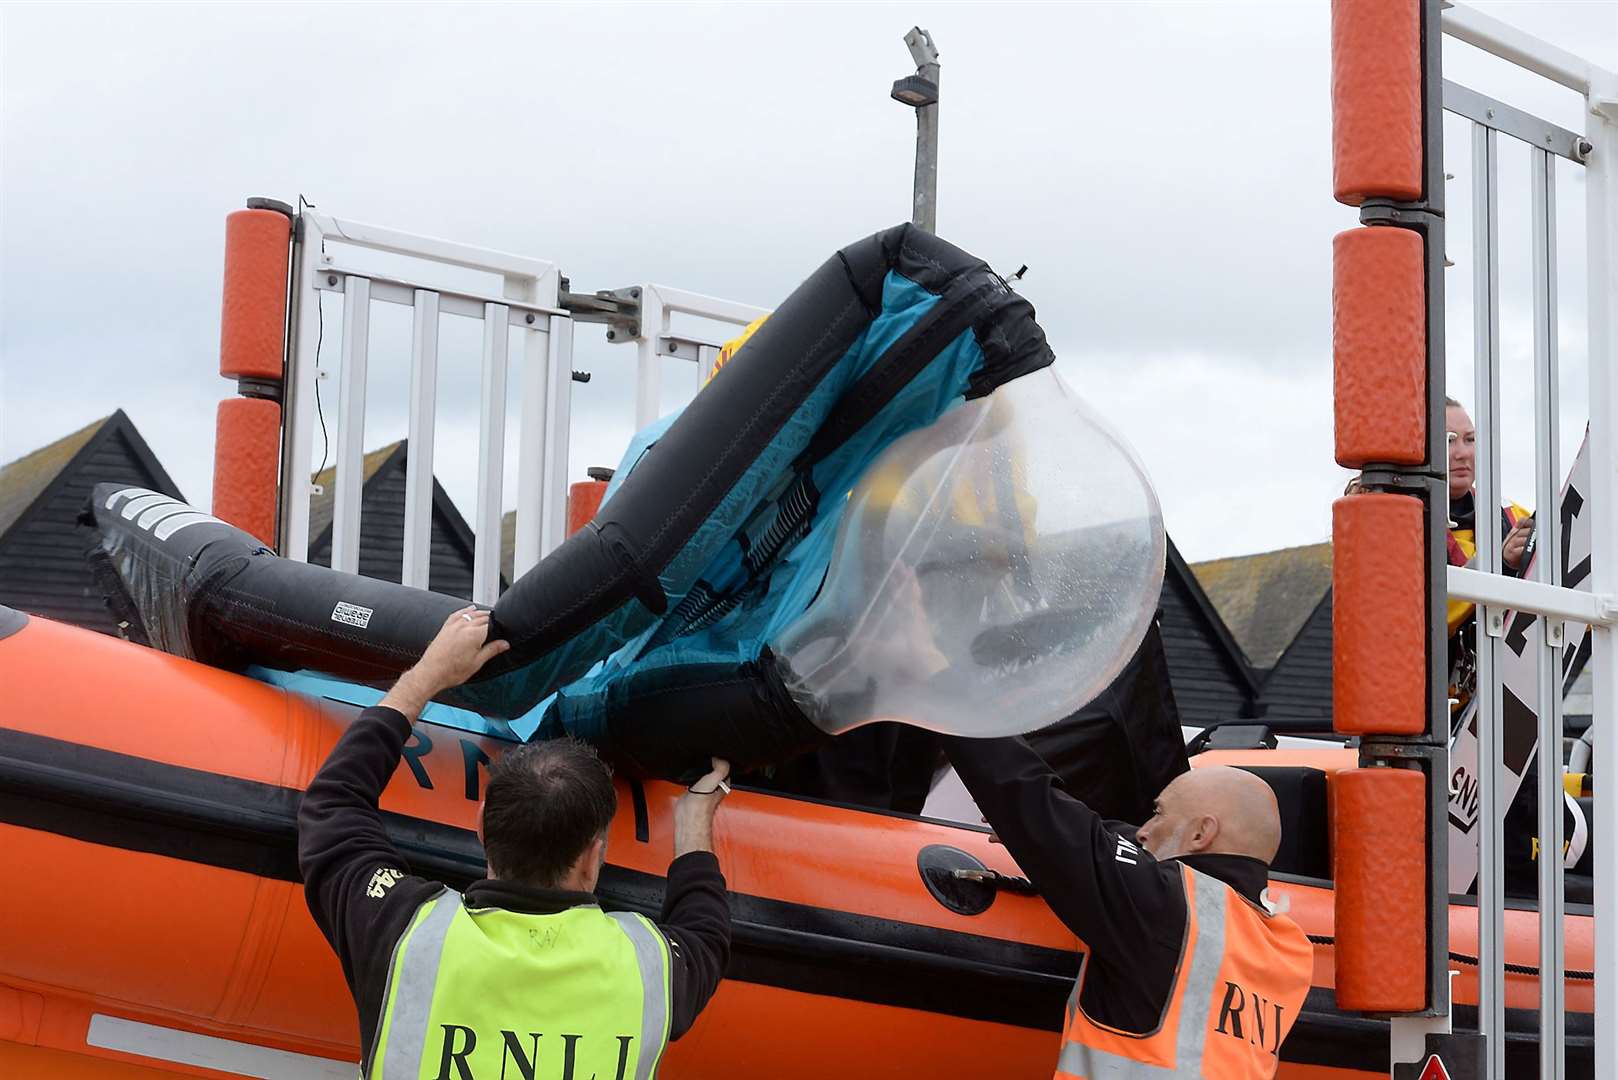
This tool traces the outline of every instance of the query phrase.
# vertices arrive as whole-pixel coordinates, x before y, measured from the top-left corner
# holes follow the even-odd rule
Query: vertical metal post
[[[718,347],[707,345],[699,345],[697,350],[698,356],[699,390],[713,375],[720,351]]]
[[[519,455],[513,557],[513,580],[520,577],[539,561],[541,550],[541,528],[544,494],[548,472],[547,448],[550,437],[548,394],[550,385],[548,370],[551,338],[555,317],[545,317],[545,330],[525,330],[521,388]]]
[[[1426,488],[1424,528],[1428,580],[1426,584],[1428,729],[1424,736],[1428,747],[1427,890],[1427,930],[1428,1026],[1433,1032],[1450,1033],[1453,1027],[1453,975],[1449,963],[1449,830],[1447,809],[1450,719],[1448,687],[1447,563],[1449,507],[1446,383],[1446,212],[1441,5],[1429,2],[1420,7],[1421,35],[1423,198],[1427,211],[1423,257],[1426,294],[1426,466],[1429,478]],[[1409,1027],[1421,1025],[1421,1018],[1410,1018]]]
[[[915,172],[913,183],[913,219],[915,224],[929,233],[937,233],[937,190],[939,105],[935,103],[916,109],[917,129],[917,142]],[[918,71],[938,85],[940,66],[937,61],[919,66]]]
[[[363,487],[364,425],[368,361],[368,342],[371,283],[369,279],[350,275],[344,281],[344,309],[342,333],[342,353],[333,509],[331,567],[342,572],[357,573],[360,536],[361,492]]]
[[[411,370],[404,520],[402,583],[415,588],[428,589],[430,577],[438,343],[439,293],[418,288],[414,293]]]
[[[540,498],[543,512],[541,516],[538,557],[542,557],[562,544],[566,534],[570,449],[573,342],[573,319],[563,316],[553,316],[550,321],[549,346],[546,367],[548,382],[547,401],[546,440],[542,451],[546,469]]]
[[[308,214],[300,214],[294,226],[291,310],[292,342],[284,387],[283,438],[283,468],[280,486],[282,503],[279,518],[280,537],[279,556],[296,561],[307,560],[312,441],[316,420],[316,384],[320,375],[317,365],[320,337],[322,294],[314,287],[323,235]]]
[[[1618,547],[1618,444],[1612,424],[1618,419],[1618,319],[1612,300],[1618,293],[1618,159],[1618,77],[1602,72],[1587,90],[1588,138],[1593,148],[1586,162],[1590,403],[1592,551],[1609,552]],[[1593,637],[1594,702],[1592,724],[1597,727],[1591,772],[1607,779],[1596,783],[1595,796],[1594,908],[1609,915],[1595,920],[1595,1076],[1618,1077],[1618,927],[1611,916],[1618,911],[1618,843],[1618,799],[1612,780],[1618,776],[1618,711],[1618,627],[1594,626]],[[1618,594],[1618,559],[1592,559],[1592,589],[1598,597]]]
[[[917,131],[913,192],[913,224],[931,233],[937,232],[937,182],[939,105],[937,100],[940,75],[938,53],[928,32],[918,26],[905,35],[904,40],[917,66],[917,76],[931,84],[933,102],[915,107]]]
[[[660,410],[662,360],[658,352],[658,341],[669,329],[669,317],[655,288],[647,286],[641,288],[640,336],[637,342],[637,377],[635,407],[635,426],[638,431],[658,419]]]
[[[1561,1080],[1565,1073],[1563,969],[1564,965],[1562,848],[1563,838],[1561,747],[1562,743],[1561,636],[1562,620],[1544,619],[1544,646],[1538,655],[1538,885],[1540,920],[1540,1077],[1544,1080]],[[1536,508],[1537,580],[1554,586],[1561,583],[1557,482],[1559,475],[1559,372],[1557,352],[1554,156],[1534,147],[1531,156],[1535,381]]]
[[[472,596],[474,603],[491,605],[498,599],[501,556],[501,519],[509,340],[509,306],[486,302],[484,310],[478,468]]]
[[[1480,781],[1478,906],[1479,928],[1479,1029],[1487,1045],[1486,1077],[1497,1080],[1503,1076],[1504,1023],[1503,810],[1499,800],[1501,763],[1501,698],[1499,689],[1498,636],[1493,632],[1495,619],[1502,614],[1479,605],[1476,620],[1477,659],[1476,688],[1478,739],[1478,772]],[[1477,442],[1474,511],[1477,570],[1500,573],[1498,353],[1498,211],[1496,135],[1491,129],[1473,125],[1474,331]]]

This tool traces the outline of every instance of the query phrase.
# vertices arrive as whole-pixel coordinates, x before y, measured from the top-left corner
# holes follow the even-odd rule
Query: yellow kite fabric
[[[763,324],[770,317],[766,314],[748,324],[739,336],[727,342],[721,347],[712,372],[708,375],[709,380],[737,353]]]

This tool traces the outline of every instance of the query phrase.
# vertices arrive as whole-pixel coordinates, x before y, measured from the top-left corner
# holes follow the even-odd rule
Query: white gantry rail
[[[700,379],[704,380],[711,374],[721,343],[671,333],[672,316],[684,314],[741,328],[769,312],[763,309],[660,285],[648,284],[631,289],[632,299],[639,302],[641,332],[637,339],[637,372],[635,422],[637,430],[658,419],[660,407],[662,359],[671,356],[696,362]]]
[[[1593,632],[1595,778],[1595,1076],[1618,1076],[1618,798],[1618,741],[1612,731],[1618,697],[1618,449],[1613,426],[1618,419],[1618,323],[1612,310],[1618,290],[1618,76],[1475,11],[1457,5],[1442,14],[1443,32],[1586,96],[1586,133],[1574,133],[1454,84],[1445,84],[1445,108],[1473,120],[1474,337],[1478,442],[1476,569],[1448,569],[1449,595],[1480,605],[1477,690],[1479,747],[1481,785],[1479,895],[1479,1028],[1487,1043],[1486,1076],[1504,1076],[1504,961],[1503,842],[1500,763],[1499,616],[1508,609],[1534,613],[1546,621],[1539,667],[1539,824],[1541,852],[1562,851],[1562,787],[1559,767],[1562,727],[1560,654],[1565,620],[1590,625]],[[1500,507],[1499,459],[1498,136],[1524,140],[1531,148],[1536,480],[1537,580],[1521,581],[1500,575],[1500,517],[1485,508]],[[1562,588],[1558,513],[1558,367],[1555,161],[1559,156],[1585,165],[1589,346],[1592,591]],[[1538,858],[1540,907],[1540,1076],[1564,1077],[1564,901],[1561,858]]]
[[[425,589],[430,568],[439,318],[447,313],[483,321],[478,473],[473,524],[475,538],[473,600],[491,604],[498,596],[510,326],[522,330],[522,349],[516,552],[518,565],[533,565],[542,549],[558,544],[564,526],[571,373],[571,319],[558,305],[559,273],[552,263],[344,220],[304,209],[295,241],[282,486],[282,555],[301,560],[308,556],[312,450],[316,432],[316,381],[331,374],[319,366],[324,327],[321,293],[341,295],[331,566],[335,569],[358,573],[371,303],[391,303],[413,308],[405,522],[401,581]],[[355,253],[368,251],[408,257],[412,267],[424,263],[497,275],[503,286],[496,296],[370,273],[351,261]]]
[[[336,394],[331,566],[358,573],[371,308],[378,302],[412,309],[408,444],[401,582],[424,589],[429,585],[440,320],[445,314],[480,320],[483,328],[474,531],[473,601],[492,605],[500,591],[502,498],[508,469],[515,468],[514,574],[520,576],[563,540],[566,526],[575,321],[608,321],[598,310],[577,319],[566,306],[564,281],[554,263],[341,219],[304,208],[294,239],[280,506],[280,554],[300,561],[308,558],[313,452],[323,424],[317,409],[317,380],[336,379]],[[658,417],[662,358],[670,356],[695,361],[700,380],[712,371],[720,342],[673,333],[670,320],[677,314],[740,327],[767,313],[764,309],[659,285],[642,285],[606,293],[624,308],[607,340],[637,344],[636,428]],[[515,389],[519,399],[516,463],[506,461],[507,402]],[[478,275],[493,283],[487,293],[445,282]],[[366,253],[380,253],[405,270],[377,273]],[[322,309],[322,296],[341,297],[341,317],[330,320]],[[517,357],[511,356],[512,329],[519,331]]]

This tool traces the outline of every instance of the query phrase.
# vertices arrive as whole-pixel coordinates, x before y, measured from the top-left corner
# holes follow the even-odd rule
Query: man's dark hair
[[[502,879],[539,887],[555,887],[592,842],[607,829],[616,812],[617,800],[610,769],[591,746],[572,737],[523,744],[504,753],[492,764],[483,812],[484,845],[488,859]]]

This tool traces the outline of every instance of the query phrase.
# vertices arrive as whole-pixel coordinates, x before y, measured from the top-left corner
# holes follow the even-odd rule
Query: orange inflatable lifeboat
[[[295,811],[303,788],[356,710],[78,629],[0,609],[0,677],[8,704],[0,728],[0,837],[9,867],[0,913],[0,1076],[89,1078],[193,1076],[352,1077],[359,1052],[355,1013],[336,962],[305,910],[295,862]],[[1036,897],[1015,891],[1017,867],[980,826],[855,809],[765,792],[737,790],[721,817],[716,846],[734,895],[735,948],[727,980],[696,1026],[666,1057],[665,1076],[820,1077],[833,1070],[855,1076],[1049,1076],[1065,999],[1083,948]],[[473,830],[478,797],[499,741],[421,722],[381,803],[396,842],[417,871],[461,887],[484,872]],[[1315,990],[1282,1053],[1284,1077],[1386,1075],[1388,1025],[1338,1010],[1334,1004],[1331,882],[1282,871],[1274,887],[1316,943]],[[607,907],[655,912],[671,850],[672,783],[624,784],[599,894]],[[1537,915],[1529,905],[1507,912],[1509,1060],[1531,1069],[1536,1027]],[[1592,982],[1590,907],[1570,904],[1567,931],[1570,1075],[1590,1070]],[[1285,794],[1290,782],[1354,764],[1352,750],[1209,751],[1196,759],[1254,766]],[[1475,909],[1458,900],[1450,910],[1458,1025],[1475,1018]],[[1325,833],[1323,796],[1312,823],[1307,810],[1289,812],[1294,859],[1325,865],[1296,841]],[[999,872],[1011,889],[955,879],[949,870],[978,863]]]

